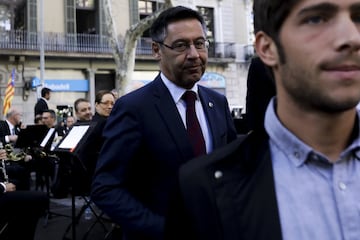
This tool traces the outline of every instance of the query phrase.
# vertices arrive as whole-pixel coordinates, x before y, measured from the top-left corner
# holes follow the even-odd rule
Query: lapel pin
[[[208,104],[211,109],[214,105],[212,102],[209,102]]]

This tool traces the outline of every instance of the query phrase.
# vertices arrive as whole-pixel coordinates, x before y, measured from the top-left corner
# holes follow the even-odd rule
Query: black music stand
[[[39,152],[43,152],[46,154],[46,158],[55,158],[55,167],[53,174],[53,179],[56,179],[56,175],[58,174],[58,167],[56,167],[59,163],[60,159],[55,155],[51,155],[53,152],[58,142],[56,142],[56,129],[54,128],[47,128],[47,132],[37,148],[38,148]],[[44,223],[44,226],[46,226],[49,218],[53,215],[67,217],[71,218],[71,216],[50,211],[50,205]],[[50,198],[50,176],[47,170],[49,169],[46,169],[45,178],[45,184],[47,193]],[[51,159],[47,159],[48,162]]]
[[[85,142],[89,134],[96,124],[97,123],[88,122],[86,123],[78,123],[74,124],[70,130],[63,138],[54,149],[54,152],[59,154],[64,155],[69,157],[72,165],[74,165],[75,157],[77,153],[79,146]],[[73,185],[75,177],[72,169],[70,174],[71,178],[71,191],[70,191],[72,202],[71,206],[72,210],[71,212],[72,220],[71,226],[72,230],[72,240],[76,240],[76,227],[78,220],[76,217],[75,194]],[[85,168],[85,166],[80,162],[83,168]],[[68,230],[64,233],[66,234]],[[65,234],[63,238],[65,238]]]
[[[19,148],[36,147],[40,145],[40,143],[48,132],[48,127],[44,125],[29,125],[25,128],[21,130],[18,135],[18,138],[15,144],[15,148]]]
[[[50,149],[52,145],[53,141],[55,137],[55,128],[50,128],[47,133],[44,137],[42,141],[40,143],[38,147],[38,150],[40,150],[40,152],[44,152],[47,156],[50,152]],[[50,198],[50,176],[48,173],[48,171],[46,171],[45,178],[45,184],[48,195]],[[42,174],[44,173],[41,170]],[[36,170],[39,171],[39,169]],[[41,169],[43,169],[42,167]]]
[[[53,148],[52,150],[53,144],[53,143],[56,133],[56,129],[54,128],[50,128],[47,133],[44,137],[42,141],[40,142],[39,147],[39,148],[45,152],[49,152],[54,150]]]

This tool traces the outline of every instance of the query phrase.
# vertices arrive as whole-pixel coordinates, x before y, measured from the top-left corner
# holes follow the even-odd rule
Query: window
[[[214,28],[214,9],[212,8],[198,6],[197,8],[199,13],[203,16],[207,29],[206,37],[209,41],[210,43],[209,50],[208,48],[209,55],[214,55],[215,53],[215,46],[214,41],[215,43],[214,35],[215,37]]]
[[[213,8],[201,7],[196,7],[198,8],[198,12],[203,16],[207,29],[206,38],[210,40],[212,43],[214,40],[214,10]]]
[[[140,15],[140,16],[142,15],[146,17],[146,16],[150,15],[155,12],[161,7],[161,3],[157,1],[145,0],[139,0],[138,3],[138,7]],[[141,20],[141,17],[140,18]]]
[[[148,16],[159,10],[162,6],[163,4],[162,2],[164,1],[148,0],[139,0],[138,3],[138,10],[139,18],[140,20],[147,17]],[[150,37],[150,33],[148,29],[147,31],[144,32],[142,37]]]
[[[65,14],[66,27],[65,32],[68,33],[74,34],[76,32],[75,17],[75,5],[74,0],[66,0],[65,12],[66,16]]]
[[[3,5],[0,5],[0,31],[7,31],[11,30],[11,15],[10,11],[9,11],[7,6]]]
[[[27,4],[28,24],[27,28],[29,32],[37,32],[37,0],[30,0],[26,2],[28,3]]]
[[[94,0],[76,0],[76,6],[77,8],[90,9],[94,9],[95,5],[94,7]]]

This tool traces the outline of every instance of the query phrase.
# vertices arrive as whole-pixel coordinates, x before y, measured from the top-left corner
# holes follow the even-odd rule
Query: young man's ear
[[[160,60],[161,58],[160,48],[158,43],[153,42],[152,45],[152,50],[153,56],[156,60]]]
[[[255,42],[255,47],[257,55],[258,55],[265,64],[271,67],[277,66],[279,58],[277,48],[275,43],[267,34],[262,31],[260,31],[256,33]]]

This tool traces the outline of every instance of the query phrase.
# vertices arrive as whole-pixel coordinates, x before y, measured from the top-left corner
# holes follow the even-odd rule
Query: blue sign
[[[76,80],[64,80],[52,79],[50,80],[44,80],[44,87],[46,87],[50,89],[55,92],[88,92],[89,90],[89,85],[88,80],[84,79]],[[41,85],[41,82],[39,78],[36,77],[32,79],[32,88],[36,88],[36,87]]]
[[[226,84],[225,77],[217,73],[211,72],[205,72],[199,82],[199,84],[212,88],[225,88]]]

